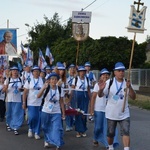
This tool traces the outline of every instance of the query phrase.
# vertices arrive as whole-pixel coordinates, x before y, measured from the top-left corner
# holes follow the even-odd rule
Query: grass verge
[[[129,100],[129,104],[135,106],[136,106],[143,109],[150,110],[150,96],[148,96],[137,94],[136,99],[134,100]]]

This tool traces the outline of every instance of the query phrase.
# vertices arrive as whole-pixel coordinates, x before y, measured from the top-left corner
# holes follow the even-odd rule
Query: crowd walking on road
[[[79,139],[88,136],[87,131],[88,130],[87,123],[88,120],[94,124],[93,133],[93,137],[91,137],[91,145],[98,147],[101,143],[105,148],[107,150],[115,150],[115,148],[119,146],[117,123],[120,125],[122,140],[124,146],[124,150],[130,150],[130,113],[128,105],[128,97],[135,99],[136,95],[130,82],[125,79],[125,65],[121,62],[117,62],[114,66],[112,75],[110,76],[111,73],[104,67],[100,72],[98,81],[91,69],[91,62],[85,62],[85,64],[80,66],[76,66],[73,64],[66,66],[66,63],[59,62],[54,66],[47,66],[43,69],[36,65],[24,65],[23,70],[19,70],[18,66],[12,66],[4,70],[3,74],[0,74],[0,121],[6,123],[6,128],[8,132],[13,131],[16,136],[19,136],[19,131],[25,121],[28,125],[27,138],[35,138],[35,140],[43,140],[44,148],[49,148],[51,144],[58,150],[63,149],[63,145],[68,143],[64,141],[64,132],[68,132],[75,131],[76,133],[74,136]],[[44,138],[40,135],[42,131]],[[125,109],[123,110],[123,105]]]

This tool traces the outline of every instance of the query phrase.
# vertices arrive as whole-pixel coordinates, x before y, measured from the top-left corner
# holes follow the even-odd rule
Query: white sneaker
[[[50,147],[49,143],[45,142],[44,143],[44,148],[49,148]]]
[[[39,140],[40,138],[40,136],[36,134],[34,136],[36,140]]]
[[[33,135],[32,131],[29,130],[28,133],[28,137],[31,138],[33,137]]]
[[[70,127],[66,126],[66,132],[69,132],[70,131]]]

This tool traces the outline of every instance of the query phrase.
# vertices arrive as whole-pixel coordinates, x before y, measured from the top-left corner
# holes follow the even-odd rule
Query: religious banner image
[[[127,28],[129,33],[130,32],[143,33],[145,29],[144,27],[145,19],[146,8],[148,7],[144,6],[141,10],[138,11],[134,8],[136,7],[132,5],[131,8],[131,10],[129,20],[129,26]]]
[[[86,23],[73,23],[72,25],[72,29],[73,37],[78,41],[82,41],[86,40],[89,35],[89,24],[88,23],[84,24]]]
[[[4,29],[0,29],[0,55],[7,54],[10,56],[16,56],[17,54],[17,30],[15,29],[10,29],[6,28]]]

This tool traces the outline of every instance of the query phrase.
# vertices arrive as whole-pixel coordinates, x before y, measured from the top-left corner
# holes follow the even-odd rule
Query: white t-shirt
[[[0,84],[0,100],[4,101],[5,97],[5,92],[2,92],[3,86],[3,84]]]
[[[105,112],[106,102],[106,96],[102,97],[99,97],[97,94],[94,107],[95,112],[96,111],[98,111]],[[94,87],[93,92],[94,92],[98,93],[99,89],[98,83],[96,83]]]
[[[128,97],[127,95],[126,100],[125,110],[123,113],[122,111],[124,100],[126,86],[126,82],[124,78],[123,82],[118,82],[114,77],[113,81],[112,85],[111,85],[109,94],[108,99],[108,101],[106,107],[106,118],[114,120],[122,120],[130,116],[128,104]],[[107,94],[108,96],[108,88],[110,80],[110,79],[106,81],[106,86],[104,90],[105,97]],[[121,89],[119,92],[120,87]],[[117,93],[118,91],[118,95]],[[128,91],[127,94],[128,95]]]
[[[58,86],[56,90],[54,90],[50,88],[49,93],[48,91],[46,98],[45,96],[45,100],[42,111],[48,113],[53,114],[57,113],[61,113],[60,105],[59,101],[61,96],[62,97],[63,97],[64,93],[61,87],[61,95],[59,93]]]
[[[72,84],[73,85],[75,85],[75,80],[77,79],[76,85],[75,88],[76,91],[88,91],[88,82],[86,77],[84,77],[84,80],[81,80],[78,75],[77,78],[74,78]]]
[[[26,81],[24,87],[25,88],[29,90],[28,96],[27,99],[27,106],[41,106],[41,101],[42,103],[41,99],[42,101],[42,96],[41,98],[37,98],[37,95],[39,91],[42,87],[43,85],[43,81],[41,77],[37,78],[31,77],[31,81],[30,82]],[[35,89],[34,87],[35,85]]]
[[[10,78],[10,80],[9,82],[9,78],[7,78],[4,83],[4,85],[8,85],[8,90],[7,94],[8,102],[21,102],[21,92],[19,90],[22,86],[22,80],[21,82],[19,78],[15,78],[14,80],[14,78]]]

